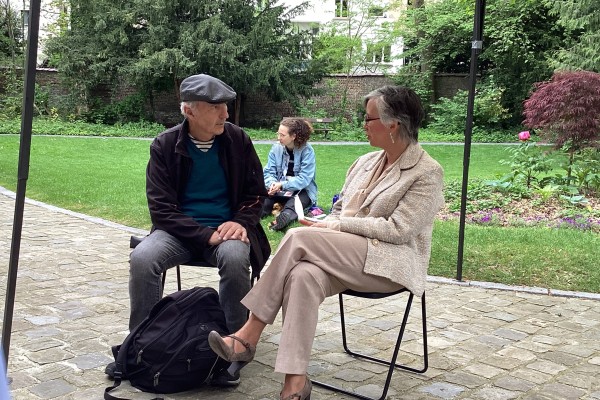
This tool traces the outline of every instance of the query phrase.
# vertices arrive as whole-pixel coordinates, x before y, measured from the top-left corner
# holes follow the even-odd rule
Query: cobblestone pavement
[[[432,278],[427,287],[427,302],[430,362],[429,370],[423,375],[395,372],[388,399],[600,399],[600,299],[598,295],[546,291],[541,289],[509,288],[493,285],[456,284]],[[110,346],[121,342],[127,334],[128,304],[128,241],[131,234],[144,232],[28,201],[25,212],[8,372],[14,399],[102,399],[104,387],[110,384],[103,372],[104,366],[111,361]],[[330,298],[323,304],[309,372],[312,376],[336,381],[361,393],[373,394],[382,387],[384,367],[368,362],[358,361],[344,354],[341,346],[336,298]],[[208,387],[185,393],[165,395],[164,399],[278,399],[282,376],[272,371],[281,326],[279,320],[267,329],[258,348],[256,360],[244,369],[239,387],[226,390]],[[350,333],[368,353],[389,354],[406,298],[377,301],[348,300]],[[15,200],[0,187],[0,291],[5,292]],[[402,362],[419,364],[422,345],[418,313],[420,302],[415,302],[399,358]],[[183,267],[184,286],[217,286],[217,273],[212,269]],[[154,397],[125,385],[116,395],[136,399],[150,399]],[[315,387],[312,400],[347,398]],[[175,291],[174,274],[168,278],[167,291]]]

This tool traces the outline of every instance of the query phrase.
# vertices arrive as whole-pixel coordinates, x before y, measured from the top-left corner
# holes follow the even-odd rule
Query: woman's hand
[[[327,228],[327,224],[323,222],[316,222],[310,221],[306,219],[301,219],[303,220],[299,220],[299,221],[302,225],[314,227],[323,228]]]
[[[268,191],[268,195],[271,196],[275,194],[279,191],[281,190],[283,183],[281,182],[276,182],[272,183]]]

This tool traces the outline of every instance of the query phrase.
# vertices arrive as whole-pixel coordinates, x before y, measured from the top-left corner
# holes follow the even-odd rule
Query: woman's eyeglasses
[[[379,120],[380,120],[380,117],[366,117],[365,115],[364,122],[366,124],[370,122],[370,121]]]

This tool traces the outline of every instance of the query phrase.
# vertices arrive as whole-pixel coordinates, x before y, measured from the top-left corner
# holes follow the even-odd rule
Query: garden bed
[[[600,233],[600,198],[588,198],[586,205],[572,206],[567,206],[564,201],[554,198],[543,200],[538,196],[533,194],[532,198],[512,199],[503,206],[486,209],[482,209],[477,206],[482,202],[474,201],[470,203],[471,211],[467,213],[466,222],[481,225],[506,226],[532,226],[554,228],[569,228],[590,231]],[[458,220],[460,216],[459,211],[453,211],[455,204],[447,203],[437,216],[442,220]]]

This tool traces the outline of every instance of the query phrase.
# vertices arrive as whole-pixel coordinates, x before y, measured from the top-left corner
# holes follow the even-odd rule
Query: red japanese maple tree
[[[600,138],[600,74],[588,71],[564,71],[555,73],[550,81],[537,83],[534,91],[528,100],[524,101],[524,125],[537,130],[541,137],[553,143],[558,149],[567,143],[569,154],[587,147],[598,147]]]

